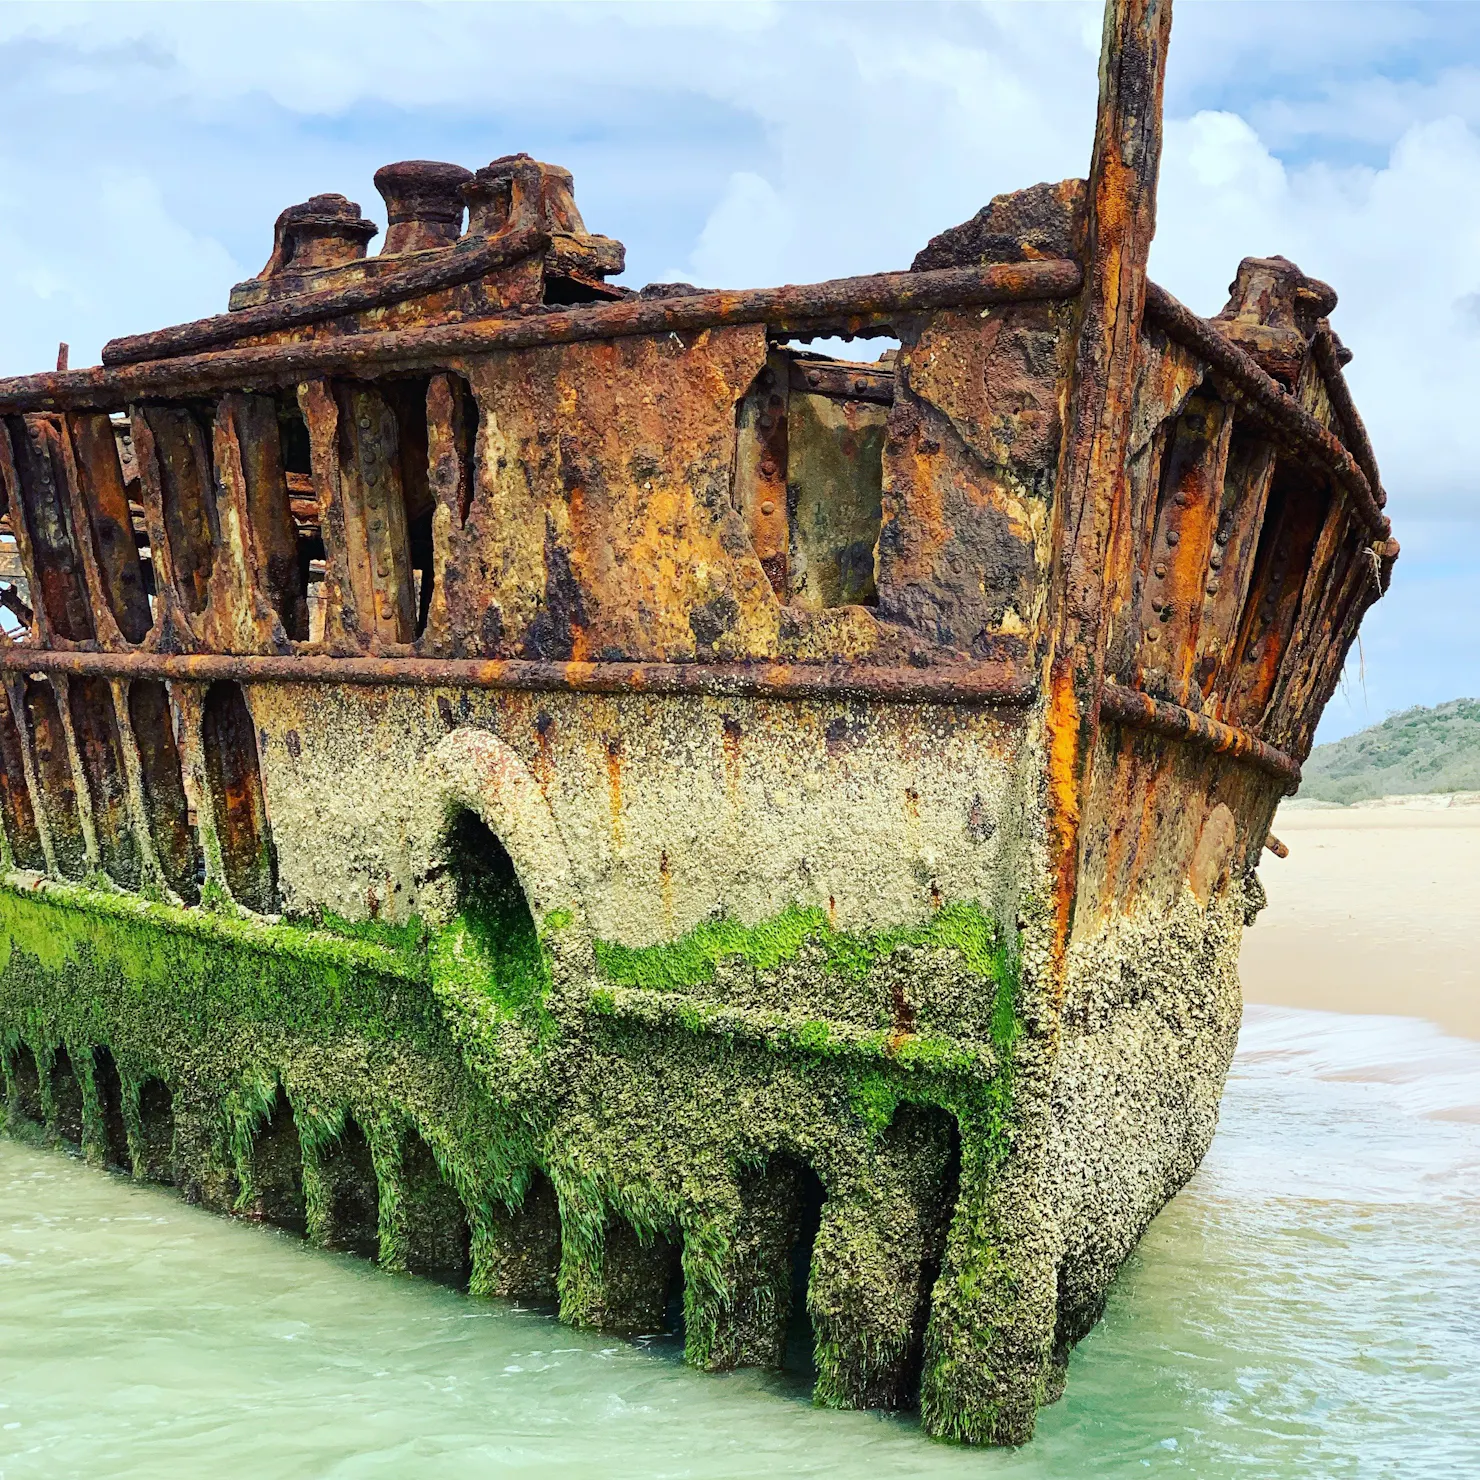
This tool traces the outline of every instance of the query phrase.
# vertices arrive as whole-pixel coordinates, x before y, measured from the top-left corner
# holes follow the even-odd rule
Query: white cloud
[[[109,323],[144,328],[217,310],[229,284],[247,275],[218,242],[195,232],[167,211],[154,182],[145,176],[104,166],[73,174],[63,197],[46,173],[12,160],[0,160],[0,282],[7,284],[0,334],[17,371],[51,367],[58,342],[77,340],[77,327]],[[89,362],[98,346],[83,340],[73,364]]]
[[[743,171],[732,174],[726,190],[706,221],[690,258],[691,270],[684,275],[701,284],[717,286],[755,286],[778,282],[788,257],[793,227],[790,211],[770,183],[757,174]]]

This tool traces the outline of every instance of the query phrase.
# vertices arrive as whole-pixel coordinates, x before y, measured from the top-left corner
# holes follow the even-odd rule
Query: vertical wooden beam
[[[1126,515],[1127,450],[1161,150],[1163,85],[1171,19],[1171,0],[1106,0],[1096,133],[1090,174],[1079,335],[1060,466],[1058,552],[1052,597],[1055,616],[1049,657],[1047,730],[1054,910],[1050,966],[1055,992],[1062,990],[1062,963],[1072,925],[1078,870],[1081,810],[1087,790],[1104,668],[1106,559],[1115,527]]]

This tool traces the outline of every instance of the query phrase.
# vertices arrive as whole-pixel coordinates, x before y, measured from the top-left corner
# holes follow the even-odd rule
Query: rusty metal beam
[[[0,650],[0,672],[103,676],[120,679],[151,678],[187,683],[306,684],[433,688],[463,688],[786,699],[866,698],[878,702],[1019,705],[1031,702],[1037,689],[1031,678],[1010,662],[991,662],[932,670],[855,666],[770,663],[552,662],[492,659],[438,659],[401,656],[346,657],[98,652],[76,649],[46,650],[17,645]]]
[[[949,307],[1061,298],[1077,293],[1083,276],[1076,261],[1050,259],[915,273],[889,273],[762,290],[713,292],[672,299],[636,300],[559,310],[537,309],[525,316],[377,333],[353,334],[309,342],[207,352],[172,360],[0,379],[0,412],[94,408],[114,410],[137,398],[198,396],[205,391],[294,384],[326,375],[376,375],[395,370],[444,366],[449,359],[553,344],[654,334],[695,332],[726,325],[762,323],[776,333],[801,332],[832,324],[857,333],[886,324],[892,316]]]
[[[468,239],[432,262],[418,263],[368,281],[308,293],[143,334],[112,339],[102,349],[102,364],[108,367],[175,357],[216,348],[243,338],[277,332],[392,304],[415,296],[463,284],[546,250],[551,237],[538,228],[526,228],[497,238]]]
[[[1340,423],[1342,437],[1364,475],[1379,507],[1385,507],[1386,499],[1375,457],[1364,423],[1355,405],[1338,356],[1334,338],[1330,328],[1317,329],[1313,342],[1315,357],[1329,397]]]
[[[1084,288],[1055,507],[1059,551],[1050,599],[1055,621],[1047,681],[1048,782],[1054,922],[1049,964],[1060,992],[1079,880],[1081,823],[1098,729],[1108,624],[1104,617],[1113,531],[1128,516],[1126,471],[1147,282],[1146,265],[1154,233],[1162,133],[1162,97],[1171,20],[1171,0],[1106,0],[1100,66],[1100,96],[1088,184]]]
[[[1292,788],[1301,780],[1301,766],[1294,758],[1244,731],[1133,689],[1108,683],[1102,692],[1100,706],[1102,719],[1194,744],[1220,754],[1247,761],[1292,784]]]
[[[1374,491],[1355,458],[1335,435],[1316,420],[1243,350],[1159,286],[1147,283],[1146,317],[1164,330],[1168,336],[1194,353],[1230,383],[1246,410],[1282,439],[1291,451],[1310,458],[1327,468],[1343,491],[1350,496],[1356,510],[1377,538],[1386,538],[1391,532],[1390,523],[1379,508]]]
[[[11,613],[22,626],[29,628],[34,624],[34,611],[20,596],[13,585],[0,586],[0,606]]]

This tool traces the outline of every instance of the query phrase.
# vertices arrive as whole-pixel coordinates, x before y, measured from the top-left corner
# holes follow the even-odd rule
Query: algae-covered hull
[[[488,1293],[558,1300],[564,1320],[628,1333],[665,1328],[681,1302],[687,1360],[704,1367],[779,1366],[805,1306],[823,1403],[919,1408],[930,1433],[973,1441],[1022,1441],[1145,1224],[1195,1169],[1210,1140],[1238,1022],[1237,945],[1260,900],[1254,865],[1360,622],[1395,559],[1373,456],[1343,381],[1331,290],[1282,259],[1246,259],[1219,318],[1202,321],[1148,281],[1169,6],[1111,0],[1091,176],[1002,197],[922,250],[911,272],[749,293],[613,286],[621,245],[585,231],[565,171],[514,155],[477,171],[413,161],[380,172],[392,228],[375,258],[357,205],[325,195],[283,212],[264,273],[234,289],[229,314],[107,346],[104,368],[0,382],[0,475],[21,578],[6,600],[27,630],[0,652],[0,814],[4,820],[0,1013],[9,1122],[228,1210]],[[798,347],[833,335],[894,337],[898,351],[861,364]]]

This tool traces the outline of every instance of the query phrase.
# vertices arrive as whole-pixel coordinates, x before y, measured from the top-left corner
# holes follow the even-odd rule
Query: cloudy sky
[[[630,284],[677,278],[738,288],[905,267],[923,241],[1005,189],[1085,173],[1095,100],[1098,4],[1025,3],[764,5],[0,5],[0,375],[50,367],[60,339],[71,343],[73,365],[94,363],[104,339],[222,310],[230,284],[262,268],[278,210],[317,191],[341,191],[384,220],[370,177],[381,163],[415,156],[477,164],[519,148],[572,168],[587,225],[627,243]],[[1357,356],[1348,372],[1376,445],[1404,554],[1321,732],[1329,740],[1406,706],[1480,692],[1480,4],[1212,3],[1178,0],[1167,89],[1167,130],[1153,275],[1201,313],[1216,312],[1240,257],[1281,252],[1340,291],[1334,325]]]

